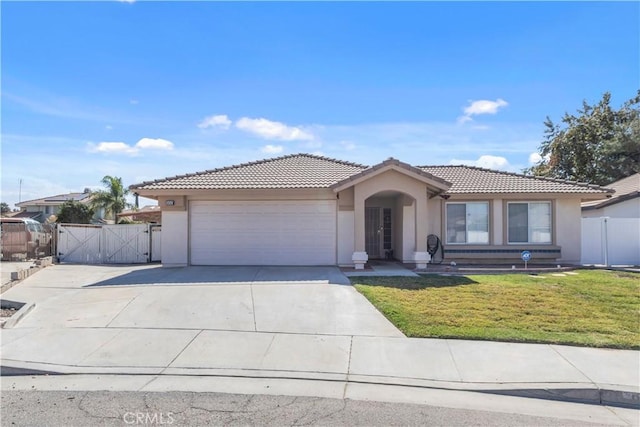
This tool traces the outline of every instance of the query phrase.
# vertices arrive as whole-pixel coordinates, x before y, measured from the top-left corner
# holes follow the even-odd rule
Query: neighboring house
[[[640,265],[640,172],[628,177],[615,182],[606,187],[616,191],[611,198],[604,200],[591,201],[582,203],[582,264],[613,265]]]
[[[372,167],[306,154],[297,154],[137,184],[130,187],[136,194],[158,200],[162,211],[162,261],[165,266],[203,265],[336,265],[363,268],[368,259],[384,258],[392,251],[392,258],[424,269],[430,257],[427,251],[427,235],[438,235],[444,244],[446,260],[462,262],[513,262],[519,258],[522,250],[531,250],[533,257],[532,262],[577,263],[580,259],[580,204],[585,201],[605,199],[613,191],[596,186],[464,166],[412,166],[392,158]]]
[[[117,215],[119,219],[127,218],[133,221],[139,222],[154,223],[161,224],[161,211],[160,206],[154,205],[148,205],[140,209],[134,210],[126,210],[122,212]]]
[[[582,217],[586,218],[593,217],[632,218],[640,218],[640,172],[613,183],[605,187],[616,191],[611,198],[604,200],[589,201],[582,203]]]
[[[17,218],[30,218],[43,223],[53,215],[57,215],[62,205],[66,202],[70,200],[76,201],[88,205],[91,201],[91,192],[88,188],[80,193],[71,193],[58,195],[20,202],[15,205],[22,210],[12,217]],[[94,216],[95,221],[100,222],[104,216],[103,210],[99,209]]]

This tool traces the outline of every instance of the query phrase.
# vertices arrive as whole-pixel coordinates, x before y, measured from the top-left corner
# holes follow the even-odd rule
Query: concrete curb
[[[426,389],[470,392],[558,401],[636,409],[640,409],[640,392],[627,389],[615,389],[609,386],[599,386],[595,384],[547,383],[470,383],[391,377],[338,375],[329,373],[290,371],[270,371],[266,370],[170,368],[114,367],[57,365],[44,363],[4,360],[2,368],[3,376],[19,376],[38,375],[38,371],[44,373],[40,375],[65,376],[83,375],[96,376],[104,375],[117,376],[139,376],[196,378],[245,379],[266,380],[278,379],[300,381],[314,381],[336,383],[407,387],[411,389]],[[20,372],[31,372],[28,375]]]
[[[20,309],[9,318],[5,320],[1,321],[0,326],[1,329],[7,329],[12,328],[35,307],[36,303],[21,303],[22,305]],[[4,301],[7,302],[7,300]]]
[[[593,389],[585,388],[569,388],[565,389],[541,388],[527,388],[529,389],[485,390],[476,390],[484,393],[541,399],[600,405],[621,407],[635,409],[640,409],[640,393],[620,390],[616,390],[597,388]]]

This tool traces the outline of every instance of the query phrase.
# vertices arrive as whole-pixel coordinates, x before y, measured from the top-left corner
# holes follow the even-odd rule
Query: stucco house
[[[587,201],[582,203],[582,264],[625,265],[640,265],[640,172],[605,186],[615,192],[610,199]]]
[[[44,223],[53,215],[57,215],[62,205],[68,201],[75,201],[84,204],[91,204],[91,190],[87,188],[82,192],[77,192],[62,194],[24,201],[16,204],[22,211],[13,217],[18,217],[31,218],[37,221]],[[94,216],[94,221],[101,221],[104,216],[103,210],[99,209]]]
[[[602,217],[621,218],[640,218],[640,172],[614,182],[606,186],[606,187],[616,191],[611,198],[603,200],[595,200],[582,203],[582,216],[585,218]]]
[[[580,215],[582,201],[605,199],[612,191],[597,186],[521,175],[466,166],[413,166],[392,158],[371,167],[308,154],[295,154],[196,173],[140,183],[129,188],[141,196],[157,199],[162,210],[162,263],[166,266],[204,265],[336,265],[362,268],[369,259],[383,258],[392,253],[392,258],[424,269],[431,258],[427,251],[427,235],[437,235],[443,242],[447,259],[462,262],[513,262],[524,249],[531,251],[535,262],[577,263],[580,259]]]

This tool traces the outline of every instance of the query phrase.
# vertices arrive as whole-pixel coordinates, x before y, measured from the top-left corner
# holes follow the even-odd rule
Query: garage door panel
[[[237,202],[199,202],[191,202],[190,211],[190,226],[191,264],[196,265],[330,265],[335,264],[336,226],[335,201]]]

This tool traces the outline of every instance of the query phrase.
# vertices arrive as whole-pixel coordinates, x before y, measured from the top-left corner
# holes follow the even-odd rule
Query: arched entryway
[[[389,190],[375,193],[365,200],[365,250],[369,259],[392,259],[401,261],[406,260],[407,254],[413,255],[415,248],[414,242],[415,230],[415,199],[406,193]]]

